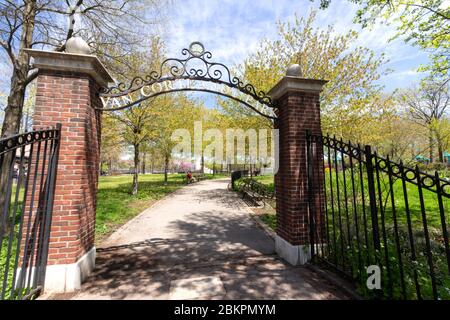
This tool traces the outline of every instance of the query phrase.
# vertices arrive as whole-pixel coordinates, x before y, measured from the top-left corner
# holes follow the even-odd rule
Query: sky
[[[186,48],[192,41],[200,41],[205,45],[206,49],[212,52],[214,61],[222,62],[230,66],[240,63],[251,53],[255,51],[262,38],[277,39],[276,21],[293,21],[296,14],[307,18],[311,9],[319,9],[319,1],[299,0],[281,0],[273,1],[267,0],[241,1],[231,0],[220,1],[208,0],[186,0],[174,5],[170,10],[168,23],[164,28],[164,37],[168,46],[168,54],[172,57],[178,57],[182,48]],[[420,80],[423,74],[416,71],[419,65],[428,61],[427,54],[417,48],[407,44],[401,38],[388,42],[395,33],[395,27],[378,24],[370,30],[362,29],[352,21],[358,7],[345,0],[334,0],[327,10],[318,10],[316,22],[317,27],[326,29],[328,25],[334,25],[336,33],[347,33],[350,29],[360,31],[360,36],[354,45],[360,45],[372,49],[377,54],[384,53],[390,61],[385,67],[394,70],[390,74],[380,79],[380,83],[385,86],[385,92],[391,92],[397,88],[407,87]]]
[[[222,62],[231,67],[242,62],[249,54],[255,51],[263,38],[277,39],[276,21],[293,21],[295,15],[307,17],[311,9],[318,9],[320,0],[278,0],[274,1],[266,0],[185,0],[173,2],[167,13],[167,21],[160,31],[167,44],[167,52],[170,57],[180,57],[182,48],[187,48],[192,41],[201,41],[213,55],[213,61]],[[351,29],[360,31],[360,36],[355,44],[370,48],[378,54],[384,53],[390,61],[385,67],[394,70],[391,74],[382,77],[379,82],[385,86],[385,92],[391,92],[397,88],[407,87],[418,81],[424,75],[416,71],[419,65],[428,61],[427,54],[399,39],[389,42],[390,37],[395,34],[395,27],[378,24],[372,29],[363,30],[352,22],[357,6],[346,0],[334,0],[327,10],[318,10],[316,25],[321,28],[325,28],[329,25],[334,25],[336,33],[346,33]],[[6,93],[9,88],[10,67],[5,63],[5,59],[0,59],[0,90]],[[213,103],[214,99],[208,96],[207,104]]]

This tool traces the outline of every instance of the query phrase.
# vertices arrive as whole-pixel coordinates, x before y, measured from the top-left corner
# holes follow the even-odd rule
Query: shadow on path
[[[185,187],[130,222],[118,237],[112,239],[109,246],[97,249],[96,269],[83,286],[81,291],[72,298],[77,299],[170,299],[179,280],[210,277],[202,281],[221,282],[218,290],[198,292],[195,298],[214,299],[347,299],[344,294],[320,278],[311,270],[300,267],[293,267],[279,260],[275,254],[273,240],[262,230],[253,221],[237,195],[226,190],[228,181],[220,180],[212,180]],[[186,284],[182,281],[177,290],[192,290],[192,282]],[[139,241],[122,242],[128,237]],[[144,237],[136,236],[136,232]]]

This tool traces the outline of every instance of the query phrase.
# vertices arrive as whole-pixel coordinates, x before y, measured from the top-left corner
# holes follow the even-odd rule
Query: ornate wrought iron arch
[[[188,48],[184,48],[181,52],[184,58],[169,58],[163,61],[160,67],[159,71],[152,71],[149,75],[136,77],[128,84],[124,83],[120,83],[114,86],[106,88],[101,88],[99,95],[102,99],[109,99],[129,96],[129,95],[152,85],[181,80],[186,80],[206,82],[220,84],[240,92],[250,97],[256,102],[273,110],[275,107],[271,99],[265,92],[256,90],[254,86],[249,83],[245,83],[237,77],[231,75],[229,68],[222,63],[212,62],[212,53],[205,50],[204,45],[199,42],[192,42]],[[125,109],[131,107],[151,98],[164,94],[176,92],[186,92],[197,91],[217,94],[234,100],[248,107],[257,113],[269,119],[276,119],[275,116],[266,114],[253,105],[248,101],[224,92],[206,88],[186,87],[188,88],[168,88],[160,90],[149,95],[141,95],[138,99],[129,101],[125,104],[120,106],[109,108],[97,108],[103,111],[115,111]]]

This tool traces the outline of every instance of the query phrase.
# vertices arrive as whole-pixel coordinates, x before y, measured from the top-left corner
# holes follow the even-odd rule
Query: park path
[[[274,241],[250,216],[249,209],[236,194],[227,190],[228,180],[220,179],[200,182],[184,187],[163,199],[126,224],[109,237],[97,250],[96,270],[92,276],[87,279],[80,292],[64,298],[79,299],[346,299],[345,295],[310,270],[302,267],[292,267],[279,260],[274,251]]]

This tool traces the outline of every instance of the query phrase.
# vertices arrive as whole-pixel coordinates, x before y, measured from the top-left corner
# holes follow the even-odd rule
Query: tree
[[[154,133],[155,115],[156,105],[162,101],[160,97],[147,100],[139,104],[127,109],[116,111],[109,111],[107,116],[113,119],[115,124],[117,124],[116,132],[121,136],[124,142],[133,147],[134,153],[134,168],[133,181],[131,193],[134,195],[138,193],[138,181],[140,169],[140,164],[141,146],[152,139]],[[150,39],[149,52],[136,52],[123,58],[123,62],[130,66],[128,73],[124,73],[119,79],[121,81],[126,81],[126,79],[133,78],[137,73],[148,74],[152,70],[156,70],[156,66],[160,65],[163,59],[164,43],[157,37]]]
[[[156,148],[164,160],[164,180],[166,184],[168,181],[168,174],[170,161],[172,158],[172,152],[177,143],[177,141],[172,140],[172,133],[177,129],[187,129],[190,133],[192,138],[194,121],[198,121],[201,120],[202,110],[200,102],[195,100],[189,99],[186,95],[180,94],[169,96],[163,96],[161,102],[155,105],[153,110],[156,114],[155,119],[155,129],[156,133],[155,144]]]
[[[148,100],[141,104],[117,113],[111,113],[110,116],[118,122],[122,124],[121,128],[117,128],[121,134],[125,142],[133,147],[134,155],[134,165],[133,182],[131,192],[132,196],[138,193],[138,180],[140,168],[140,146],[151,139],[152,135],[151,120],[152,122],[152,114],[150,110],[153,106],[152,101]]]
[[[26,93],[23,110],[22,122],[20,128],[20,132],[24,132],[31,131],[32,129],[32,117],[34,112],[34,108],[36,93],[36,81],[33,81],[28,87]]]
[[[21,125],[27,86],[38,76],[38,70],[32,69],[29,57],[25,49],[47,49],[64,50],[65,41],[74,35],[81,35],[88,41],[94,53],[98,55],[107,64],[111,61],[120,61],[122,53],[141,45],[147,34],[148,26],[154,19],[151,15],[151,11],[162,3],[151,0],[44,0],[23,0],[11,1],[0,1],[0,46],[2,54],[8,60],[12,67],[10,88],[4,113],[3,124],[1,133],[3,137],[18,133]],[[0,194],[5,195],[8,174],[7,170],[3,170],[0,175]],[[12,158],[12,154],[7,154],[2,160],[1,166],[5,168]],[[111,47],[117,45],[122,47],[118,55],[110,55]],[[79,27],[75,31],[74,24],[76,14],[82,19],[78,23]],[[4,208],[5,198],[0,196],[0,206]],[[5,227],[0,221],[0,231]]]
[[[118,128],[121,128],[120,123],[112,117],[107,113],[103,115],[102,121],[101,144],[100,159],[101,163],[106,165],[110,174],[113,170],[113,164],[118,162],[120,160],[120,156],[123,150],[124,141],[122,135],[118,133]],[[101,171],[103,168],[101,165]]]
[[[301,65],[302,77],[328,80],[321,95],[322,123],[325,132],[334,132],[341,128],[338,133],[343,135],[348,131],[343,129],[353,127],[354,120],[362,117],[366,120],[372,113],[367,111],[372,108],[373,103],[380,99],[381,87],[375,83],[383,73],[379,70],[386,61],[383,56],[377,57],[371,50],[361,47],[351,47],[358,36],[356,32],[350,31],[343,35],[335,35],[332,25],[323,30],[313,27],[317,11],[312,11],[307,18],[296,17],[293,23],[278,22],[278,28],[279,38],[273,41],[263,40],[258,50],[247,59],[244,64],[244,78],[258,89],[267,92],[286,74],[287,67],[295,63]],[[378,106],[384,107],[385,103]],[[352,137],[342,136],[347,139]]]
[[[447,0],[424,0],[420,1],[414,0],[349,0],[357,4],[361,7],[357,12],[354,20],[362,25],[362,27],[367,27],[372,25],[377,21],[392,22],[397,24],[397,33],[394,37],[405,37],[405,41],[417,46],[429,52],[431,56],[431,64],[420,69],[431,71],[432,75],[448,78],[450,66],[450,7]],[[321,8],[327,8],[332,0],[321,0]]]
[[[441,157],[440,158],[441,162],[444,162],[443,155],[444,151],[448,150],[450,141],[450,120],[447,116],[439,121],[434,121],[432,124],[433,131],[435,132],[435,135],[439,152]]]
[[[93,52],[106,62],[113,60],[119,61],[123,54],[140,45],[148,34],[145,30],[156,19],[150,15],[152,10],[160,7],[159,2],[148,0],[64,0],[22,0],[18,1],[0,1],[0,46],[3,50],[3,54],[8,58],[12,66],[11,84],[2,129],[2,137],[19,132],[23,109],[26,87],[37,75],[37,70],[31,68],[28,54],[23,49],[41,48],[63,50],[66,40],[75,35],[81,35],[87,40]],[[119,46],[124,49],[118,51],[119,55],[111,55],[109,49],[113,46]],[[75,30],[73,22],[77,14],[80,18],[79,27]]]
[[[443,127],[440,122],[445,119],[448,114],[448,109],[450,105],[450,101],[449,86],[448,82],[425,81],[417,88],[411,88],[400,93],[400,100],[403,104],[412,120],[428,130],[429,148],[429,155],[432,162],[434,158],[434,146],[436,141],[439,157],[439,161],[443,163],[443,158],[444,144],[442,132]]]
[[[1,119],[3,119],[4,115],[4,109],[6,108],[7,100],[7,94],[4,94],[6,93],[0,91],[0,107],[1,115]]]

